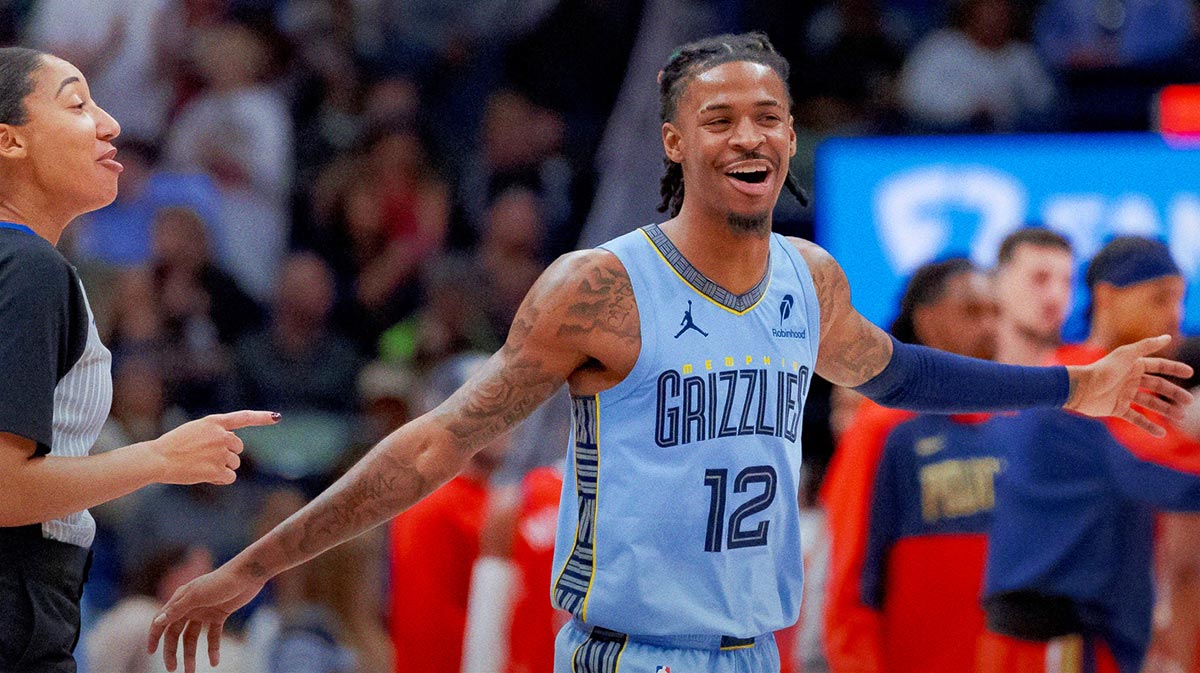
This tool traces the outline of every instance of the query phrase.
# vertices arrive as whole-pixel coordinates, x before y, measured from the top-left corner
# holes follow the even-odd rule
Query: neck
[[[1061,343],[1056,340],[1047,340],[1039,337],[1011,323],[1001,321],[997,335],[997,361],[1006,364],[1033,366],[1043,365]]]
[[[0,220],[26,226],[53,245],[57,245],[63,231],[75,215],[61,210],[52,206],[53,201],[47,198],[38,190],[30,188],[28,184],[18,185],[6,180],[0,184]]]
[[[763,231],[736,231],[731,228],[724,214],[702,214],[690,208],[686,200],[678,216],[660,226],[691,265],[725,289],[735,294],[744,293],[756,285],[766,272],[769,258],[771,218],[769,214]]]

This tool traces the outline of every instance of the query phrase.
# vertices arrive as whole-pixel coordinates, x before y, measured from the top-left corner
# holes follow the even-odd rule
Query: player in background
[[[544,466],[531,469],[516,487],[496,488],[484,522],[479,558],[473,568],[462,673],[534,673],[553,669],[554,637],[571,615],[554,609],[545,597],[545,590],[552,580],[552,565],[559,499],[563,484],[561,471],[557,467]]]
[[[180,589],[150,627],[148,650],[163,642],[168,667],[174,670],[182,638],[186,671],[193,668],[199,636],[208,628],[210,659],[219,657],[219,636],[226,618],[256,595],[269,578],[381,523],[420,500],[464,468],[469,460],[568,382],[572,393],[574,422],[556,540],[554,602],[574,615],[556,639],[555,669],[563,673],[644,669],[777,671],[780,664],[772,632],[796,623],[802,591],[802,557],[799,535],[799,423],[812,374],[882,403],[918,411],[946,413],[1049,407],[1124,418],[1152,433],[1163,432],[1133,405],[1177,416],[1192,396],[1159,375],[1190,375],[1190,367],[1150,355],[1170,342],[1165,335],[1117,350],[1095,364],[1078,367],[1018,367],[965,358],[895,341],[853,309],[846,274],[829,254],[811,242],[771,234],[771,216],[797,146],[787,85],[789,66],[762,34],[722,35],[682,46],[671,56],[659,79],[666,172],[662,185],[669,221],[643,227],[594,249],[565,255],[549,267],[523,301],[504,346],[444,404],[393,432],[313,502],[220,568]],[[678,332],[686,311],[696,328]]]
[[[997,343],[996,360],[1004,363],[1022,365],[1037,365],[1046,363],[1061,344],[1061,333],[1072,306],[1074,267],[1072,247],[1066,238],[1050,230],[1038,227],[1024,227],[1007,236],[1000,245],[993,277],[1000,318]]]
[[[1200,446],[1168,424],[1165,438],[1151,438],[1116,420],[1098,421],[1060,410],[1033,410],[991,421],[997,441],[1002,441],[1007,466],[996,480],[997,501],[989,544],[984,603],[988,630],[980,644],[979,673],[1065,673],[1072,670],[1138,672],[1149,642],[1153,599],[1152,566],[1155,509],[1200,511],[1200,477],[1164,465],[1195,471]],[[1060,347],[1055,359],[1068,365],[1090,362],[1149,333],[1179,334],[1184,282],[1165,245],[1148,239],[1121,237],[1108,244],[1089,265],[1086,282],[1092,295],[1089,336],[1085,344]]]
[[[474,455],[457,476],[393,520],[390,525],[390,629],[395,652],[395,673],[458,673],[461,669],[471,570],[479,551],[483,520],[488,497],[488,478],[507,449],[508,438],[505,434]],[[417,401],[416,407],[425,413],[442,403],[485,363],[486,355],[465,354],[452,357],[431,370],[423,388],[423,399]]]
[[[864,602],[860,585],[867,554],[868,523],[876,474],[885,441],[896,426],[914,415],[884,408],[866,399],[839,443],[822,489],[831,535],[831,573],[826,587],[825,628],[826,658],[834,673],[890,672],[897,663],[896,624],[878,611],[878,601]],[[923,345],[970,357],[992,358],[996,345],[995,307],[986,278],[965,259],[954,259],[925,265],[917,270],[907,285],[891,334],[902,342]]]
[[[1154,615],[1154,634],[1143,673],[1200,673],[1200,611],[1195,608],[1200,605],[1200,515],[1188,513],[1165,513],[1159,517],[1156,545],[1156,564],[1157,594]],[[1200,370],[1200,337],[1192,336],[1181,341],[1174,357]],[[1186,435],[1200,440],[1200,403],[1194,402],[1177,426]],[[1195,375],[1190,379],[1182,381],[1181,386],[1200,393],[1200,376]]]

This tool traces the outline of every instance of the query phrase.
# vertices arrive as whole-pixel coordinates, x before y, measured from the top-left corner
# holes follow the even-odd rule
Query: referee
[[[213,416],[187,423],[155,440],[94,456],[88,454],[108,414],[112,395],[110,353],[99,340],[86,295],[73,267],[54,249],[64,229],[73,218],[113,202],[121,169],[111,142],[120,132],[119,124],[91,99],[85,78],[74,66],[51,55],[23,48],[0,48],[0,484],[0,673],[75,672],[72,653],[79,636],[79,600],[88,569],[95,524],[86,509],[153,483],[232,483],[242,442],[230,431],[240,427],[277,422],[278,414],[245,411]]]

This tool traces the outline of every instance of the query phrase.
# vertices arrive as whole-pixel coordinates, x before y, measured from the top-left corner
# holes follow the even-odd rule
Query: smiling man
[[[1162,431],[1129,405],[1175,413],[1191,396],[1152,374],[1190,371],[1183,365],[1145,356],[1166,344],[1166,338],[1143,341],[1084,368],[1027,368],[1003,366],[897,343],[852,308],[846,275],[828,253],[812,243],[771,234],[771,215],[796,147],[787,88],[788,65],[761,33],[714,37],[683,46],[673,54],[660,76],[662,139],[668,167],[662,191],[671,219],[559,259],[538,280],[519,310],[505,345],[447,402],[389,435],[326,493],[218,570],[183,587],[154,621],[148,645],[163,637],[168,668],[174,668],[181,635],[186,669],[191,670],[201,629],[208,625],[210,658],[215,656],[223,621],[256,594],[270,577],[390,518],[453,477],[476,451],[516,424],[566,382],[573,393],[574,428],[567,457],[552,589],[553,601],[574,616],[557,638],[555,671],[580,673],[625,670],[778,671],[780,661],[771,633],[796,622],[801,597],[802,563],[797,502],[801,453],[797,428],[813,373],[888,405],[944,413],[1062,405],[1092,415],[1118,414],[1153,432]]]

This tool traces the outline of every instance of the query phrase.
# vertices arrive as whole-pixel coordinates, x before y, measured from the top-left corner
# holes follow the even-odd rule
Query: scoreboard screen
[[[993,266],[1000,241],[1012,231],[1029,224],[1041,225],[1063,234],[1073,243],[1079,263],[1075,308],[1063,335],[1072,342],[1087,335],[1083,315],[1088,299],[1083,283],[1083,264],[1114,236],[1133,233],[1166,241],[1189,283],[1184,330],[1190,334],[1200,333],[1200,149],[1166,142],[1160,134],[1134,134],[945,136],[832,139],[819,146],[816,157],[815,206],[817,240],[839,260],[850,278],[856,307],[871,320],[886,327],[893,319],[904,282],[918,266],[935,259],[961,255],[986,268]]]

